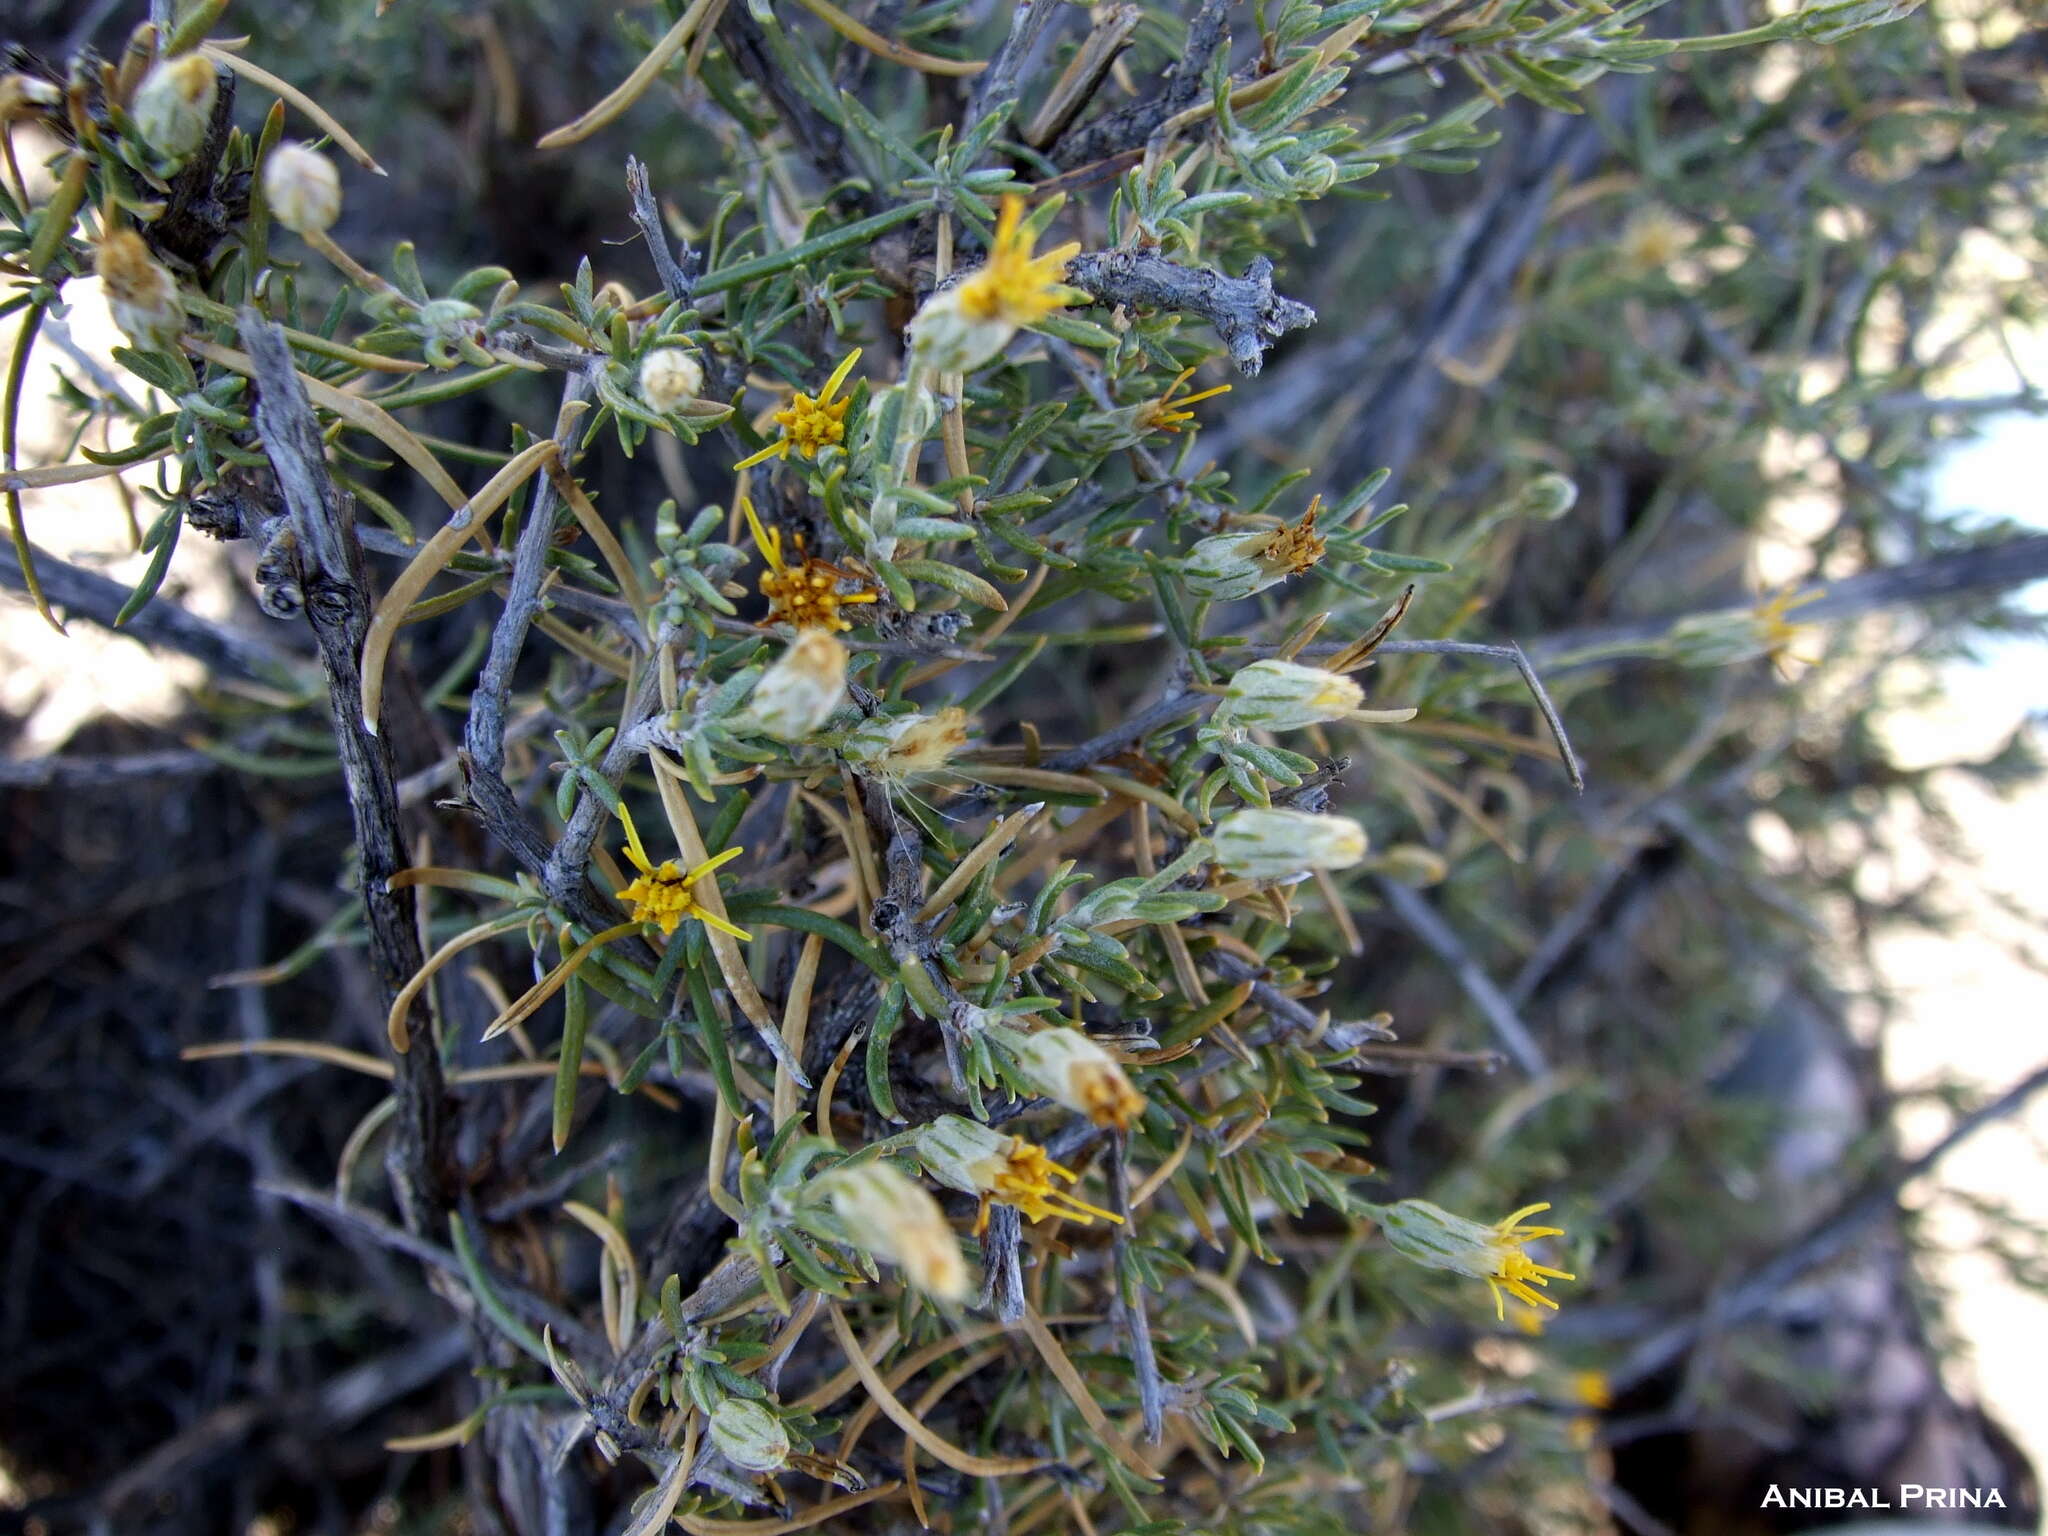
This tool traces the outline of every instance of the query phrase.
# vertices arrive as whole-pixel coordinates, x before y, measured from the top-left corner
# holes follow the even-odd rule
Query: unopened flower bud
[[[969,1273],[952,1231],[932,1194],[889,1163],[877,1160],[849,1169],[833,1170],[822,1177],[834,1211],[852,1243],[876,1257],[897,1265],[911,1284],[937,1299],[963,1301],[969,1292]]]
[[[1662,649],[1682,665],[1698,667],[1721,667],[1757,658],[1768,650],[1768,640],[1750,611],[1744,610],[1716,610],[1684,617],[1673,623],[1662,642]]]
[[[1077,1029],[1057,1027],[1021,1036],[1010,1034],[1005,1040],[1016,1069],[1038,1091],[1066,1107],[1086,1115],[1096,1125],[1126,1130],[1144,1110],[1145,1100],[1130,1083],[1120,1064],[1104,1047]]]
[[[702,366],[694,356],[683,350],[671,347],[657,347],[647,353],[640,366],[638,377],[638,389],[643,400],[656,412],[666,414],[679,409],[701,396],[705,380]]]
[[[1018,328],[1000,317],[976,318],[964,310],[957,285],[934,295],[917,311],[909,333],[915,358],[921,364],[940,373],[970,373],[1000,353]]]
[[[727,1460],[746,1471],[765,1474],[779,1471],[787,1465],[791,1449],[788,1433],[780,1419],[762,1403],[740,1398],[726,1398],[709,1416],[709,1432],[713,1443]]]
[[[339,217],[342,196],[338,173],[326,156],[300,143],[288,142],[277,145],[264,160],[263,189],[266,204],[281,225],[301,234],[325,233]]]
[[[1351,678],[1320,668],[1274,658],[1253,663],[1236,673],[1212,719],[1217,726],[1230,732],[1244,729],[1287,730],[1349,718],[1394,724],[1413,717],[1415,710],[1362,711],[1362,689]]]
[[[218,87],[214,65],[196,51],[157,63],[146,75],[135,93],[130,114],[138,132],[150,147],[169,160],[181,159],[199,148],[205,138],[216,103]]]
[[[1325,542],[1315,529],[1320,500],[1313,502],[1298,523],[1280,525],[1246,533],[1222,533],[1199,541],[1181,561],[1181,574],[1188,589],[1199,597],[1225,601],[1247,597],[1314,566],[1323,557]]]
[[[802,741],[822,727],[845,702],[846,649],[837,639],[822,629],[803,629],[757,682],[740,723],[785,744]]]
[[[1057,1215],[1086,1225],[1099,1217],[1118,1223],[1122,1218],[1071,1196],[1055,1187],[1055,1179],[1073,1183],[1077,1175],[1050,1160],[1044,1147],[958,1115],[942,1115],[922,1128],[917,1137],[916,1152],[929,1173],[944,1185],[991,1200],[1016,1206],[1033,1222]]]
[[[871,776],[897,782],[915,782],[942,770],[967,739],[965,711],[950,705],[931,715],[872,716],[851,733],[841,750],[847,759]]]
[[[1363,827],[1350,818],[1291,810],[1252,807],[1235,811],[1217,824],[1210,837],[1219,863],[1231,873],[1255,880],[1278,881],[1312,870],[1334,870],[1353,866],[1364,858],[1369,844]]]
[[[1916,11],[1923,0],[1841,0],[1841,3],[1825,4],[1801,10],[1792,19],[1797,34],[1816,44],[1835,44],[1869,30],[1900,20]]]
[[[34,115],[40,111],[60,105],[64,99],[62,89],[53,82],[33,75],[18,72],[0,75],[0,125]]]
[[[145,350],[164,350],[174,345],[184,326],[184,313],[175,280],[153,257],[143,239],[130,229],[111,231],[96,249],[95,265],[113,320],[132,343]]]
[[[1516,501],[1515,510],[1518,515],[1542,522],[1556,521],[1571,511],[1578,499],[1578,490],[1574,482],[1565,475],[1553,471],[1540,474],[1523,487]]]

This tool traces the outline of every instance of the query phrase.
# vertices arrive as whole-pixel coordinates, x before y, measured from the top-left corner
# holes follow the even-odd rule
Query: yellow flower
[[[1233,386],[1228,383],[1175,399],[1174,394],[1196,371],[1193,366],[1182,371],[1159,397],[1144,404],[1138,410],[1137,425],[1140,432],[1156,430],[1177,435],[1182,426],[1194,419],[1194,413],[1184,408],[1194,403],[1229,392]]]
[[[862,581],[862,576],[824,560],[806,555],[801,533],[794,540],[799,562],[794,568],[783,559],[780,530],[764,529],[748,499],[739,502],[754,541],[767,566],[759,580],[759,590],[771,607],[764,624],[786,622],[800,630],[849,631],[854,626],[838,614],[842,604],[875,604],[878,595],[869,589],[845,594],[838,591],[841,581]]]
[[[1495,1262],[1493,1272],[1486,1277],[1496,1301],[1497,1316],[1505,1320],[1504,1292],[1525,1303],[1557,1310],[1557,1302],[1533,1287],[1546,1287],[1549,1279],[1577,1280],[1575,1275],[1539,1265],[1524,1252],[1522,1244],[1544,1237],[1563,1235],[1563,1229],[1522,1226],[1523,1219],[1550,1209],[1548,1201],[1527,1206],[1495,1225],[1492,1247]]]
[[[1537,1264],[1524,1250],[1523,1245],[1542,1238],[1562,1235],[1562,1229],[1523,1226],[1525,1218],[1550,1209],[1549,1203],[1530,1204],[1490,1228],[1420,1199],[1406,1199],[1374,1212],[1391,1246],[1408,1258],[1427,1267],[1450,1270],[1486,1281],[1495,1298],[1497,1317],[1506,1321],[1505,1296],[1511,1296],[1528,1306],[1556,1309],[1559,1304],[1540,1290],[1551,1279],[1576,1280],[1575,1275]]]
[[[695,883],[742,854],[743,849],[731,848],[685,871],[672,859],[655,866],[647,855],[628,810],[622,803],[618,812],[628,840],[624,853],[639,875],[619,893],[618,899],[629,907],[632,921],[657,925],[665,937],[673,934],[681,922],[691,918],[745,941],[752,935],[706,909],[694,896]]]
[[[1796,583],[1789,583],[1753,607],[1749,616],[1768,655],[1782,679],[1791,676],[1787,662],[1795,660],[1809,666],[1818,664],[1817,658],[1797,654],[1791,648],[1810,628],[1790,622],[1787,615],[1793,610],[1815,601],[1825,595],[1825,588],[1818,588],[1802,594],[1798,592]]]
[[[1078,1178],[1074,1172],[1050,1160],[1044,1147],[1020,1137],[1008,1136],[962,1116],[944,1115],[922,1128],[917,1140],[918,1155],[930,1173],[947,1186],[981,1196],[982,1206],[975,1228],[977,1235],[985,1228],[990,1201],[1014,1205],[1032,1222],[1054,1215],[1088,1225],[1098,1218],[1122,1224],[1121,1216],[1080,1200],[1054,1186],[1055,1178],[1071,1184]]]
[[[985,264],[956,285],[957,300],[961,313],[972,322],[999,322],[1012,328],[1032,325],[1069,301],[1060,281],[1069,262],[1081,249],[1079,242],[1069,242],[1036,257],[1031,253],[1032,237],[1021,228],[1025,203],[1014,193],[1003,198],[996,233]]]
[[[1574,1373],[1571,1379],[1570,1394],[1574,1401],[1588,1408],[1604,1411],[1612,1406],[1612,1388],[1606,1373],[1599,1370],[1582,1370]]]
[[[783,429],[776,442],[739,462],[734,469],[743,470],[772,458],[786,457],[793,451],[808,459],[813,458],[825,447],[838,444],[844,439],[844,419],[852,401],[833,398],[862,354],[857,347],[839,363],[816,398],[797,390],[787,406],[773,413],[773,420]]]

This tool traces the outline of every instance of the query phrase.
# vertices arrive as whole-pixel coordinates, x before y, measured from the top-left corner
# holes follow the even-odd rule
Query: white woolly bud
[[[1499,1234],[1491,1226],[1454,1214],[1430,1202],[1418,1199],[1404,1199],[1377,1212],[1378,1222],[1390,1245],[1404,1256],[1427,1267],[1452,1271],[1476,1278],[1488,1278],[1498,1267]]]
[[[1519,515],[1543,522],[1557,521],[1571,511],[1578,499],[1578,490],[1574,482],[1564,474],[1553,471],[1538,475],[1523,488],[1516,500],[1514,510]]]
[[[966,715],[960,708],[948,706],[931,715],[872,716],[851,733],[841,749],[845,757],[870,776],[900,782],[914,782],[940,771],[966,742]]]
[[[132,229],[112,231],[96,248],[95,265],[113,320],[132,343],[145,350],[164,350],[174,345],[184,326],[185,316],[174,277],[152,257],[145,242]]]
[[[1286,730],[1343,719],[1359,709],[1363,697],[1361,688],[1351,678],[1319,668],[1278,659],[1265,659],[1241,669],[1231,680],[1226,695],[1213,716],[1214,724],[1228,730],[1247,728]],[[1411,711],[1379,713],[1412,717]]]
[[[969,1292],[969,1273],[956,1240],[934,1197],[924,1188],[887,1162],[877,1160],[849,1169],[834,1169],[821,1179],[849,1241],[878,1258],[896,1264],[913,1286],[941,1300],[962,1301]]]
[[[267,206],[281,225],[303,235],[323,233],[338,219],[342,196],[338,173],[327,157],[301,143],[289,142],[277,145],[265,159],[263,171],[263,191]]]
[[[638,390],[643,400],[657,413],[668,414],[700,398],[706,377],[700,362],[689,352],[674,347],[657,347],[649,352],[641,363],[638,375]]]
[[[1369,840],[1362,826],[1348,817],[1255,807],[1238,810],[1219,822],[1210,836],[1218,861],[1227,871],[1253,880],[1278,881],[1315,869],[1334,870],[1358,864],[1366,855]]]
[[[774,1413],[758,1402],[739,1398],[726,1398],[709,1416],[709,1431],[712,1442],[727,1460],[746,1471],[765,1474],[779,1471],[787,1465],[791,1446],[786,1428]]]
[[[1248,597],[1285,579],[1285,570],[1273,570],[1257,558],[1265,543],[1263,534],[1221,534],[1202,539],[1190,549],[1181,564],[1181,576],[1189,591],[1198,597],[1221,601],[1230,601]]]
[[[1130,1083],[1120,1064],[1103,1046],[1077,1029],[1057,1027],[1019,1036],[1006,1030],[1004,1040],[1017,1071],[1039,1092],[1070,1109],[1087,1115],[1096,1125],[1125,1129],[1142,1113],[1146,1102]]]
[[[145,76],[134,97],[129,114],[144,141],[166,159],[178,160],[197,150],[203,142],[216,104],[218,84],[214,65],[200,53],[189,53],[157,63]]]
[[[802,741],[824,726],[846,699],[845,677],[848,655],[844,646],[823,629],[803,629],[756,683],[747,708],[737,723],[786,744]]]
[[[943,1185],[968,1193],[987,1194],[997,1189],[997,1178],[1007,1169],[1011,1145],[1017,1139],[963,1116],[948,1114],[935,1119],[919,1130],[916,1142],[917,1155],[929,1173]]]

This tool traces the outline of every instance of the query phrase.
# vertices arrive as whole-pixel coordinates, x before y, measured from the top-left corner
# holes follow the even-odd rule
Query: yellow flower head
[[[1003,198],[995,236],[985,265],[959,282],[956,293],[961,314],[977,322],[999,321],[1012,327],[1030,326],[1069,302],[1060,281],[1067,265],[1081,249],[1079,242],[1069,242],[1036,257],[1031,252],[1032,237],[1022,229],[1024,200],[1011,193]]]
[[[1791,672],[1786,662],[1795,660],[1809,666],[1818,664],[1817,658],[1797,654],[1791,647],[1808,633],[1809,627],[1794,623],[1787,616],[1793,610],[1815,601],[1825,595],[1825,588],[1818,588],[1802,594],[1798,592],[1796,583],[1788,583],[1771,596],[1758,602],[1751,610],[1750,617],[1770,659],[1781,677],[1789,678]]]
[[[705,908],[694,895],[695,883],[742,854],[743,849],[731,848],[685,871],[672,859],[655,866],[649,859],[628,810],[622,803],[618,811],[628,840],[624,853],[639,875],[619,893],[619,900],[628,906],[632,921],[657,925],[664,936],[672,935],[683,920],[692,918],[744,941],[752,935]]]
[[[1495,1225],[1491,1247],[1494,1260],[1493,1272],[1486,1277],[1495,1297],[1498,1317],[1505,1320],[1504,1292],[1527,1304],[1557,1310],[1558,1303],[1534,1287],[1546,1287],[1549,1279],[1577,1280],[1575,1275],[1536,1264],[1521,1246],[1539,1238],[1563,1235],[1563,1229],[1522,1226],[1524,1219],[1551,1208],[1546,1202],[1526,1206]]]
[[[838,611],[844,605],[874,604],[879,598],[872,589],[843,593],[838,589],[843,581],[862,582],[861,575],[806,553],[801,533],[793,538],[799,563],[792,567],[783,558],[780,530],[763,528],[750,501],[742,498],[740,505],[766,566],[759,580],[759,591],[771,606],[763,624],[788,623],[800,630],[814,629],[840,633],[854,628]]]
[[[1175,394],[1196,371],[1191,367],[1182,371],[1158,398],[1146,402],[1140,407],[1137,418],[1138,430],[1177,434],[1185,424],[1194,419],[1194,414],[1185,408],[1195,403],[1229,392],[1232,386],[1227,383],[1175,399]]]
[[[1607,1374],[1599,1370],[1582,1370],[1574,1373],[1571,1379],[1571,1396],[1574,1401],[1588,1408],[1604,1411],[1612,1406],[1612,1388]]]
[[[929,1172],[947,1186],[981,1196],[982,1208],[974,1231],[984,1230],[990,1201],[1013,1205],[1034,1222],[1053,1215],[1088,1225],[1098,1218],[1121,1224],[1122,1216],[1087,1203],[1057,1188],[1054,1181],[1075,1182],[1077,1174],[1050,1160],[1044,1147],[1020,1137],[1010,1136],[960,1115],[943,1115],[926,1125],[919,1134],[916,1151]]]
[[[844,420],[851,403],[850,398],[834,398],[859,358],[862,350],[856,347],[840,362],[816,397],[795,391],[788,405],[774,412],[772,418],[782,429],[776,442],[739,462],[734,469],[745,469],[770,459],[786,457],[793,451],[810,460],[824,448],[841,443],[845,432]]]
[[[1647,273],[1667,268],[1690,248],[1693,242],[1693,231],[1684,221],[1665,208],[1653,206],[1644,209],[1632,218],[1620,237],[1618,252],[1621,265],[1635,273]]]
[[[1014,1137],[1000,1167],[990,1170],[989,1199],[1016,1206],[1026,1218],[1035,1222],[1056,1215],[1089,1225],[1098,1217],[1121,1225],[1123,1217],[1083,1201],[1055,1187],[1054,1178],[1072,1184],[1078,1176],[1065,1167],[1051,1161],[1043,1146]],[[985,1225],[985,1209],[976,1231]]]
[[[1558,1303],[1540,1290],[1551,1279],[1575,1280],[1577,1276],[1537,1264],[1524,1250],[1523,1245],[1541,1238],[1562,1236],[1562,1229],[1523,1226],[1524,1219],[1551,1208],[1546,1202],[1527,1206],[1490,1227],[1420,1199],[1405,1199],[1374,1212],[1389,1244],[1406,1257],[1430,1268],[1449,1270],[1486,1281],[1495,1298],[1497,1317],[1506,1321],[1505,1296],[1510,1296],[1530,1307],[1556,1310]]]

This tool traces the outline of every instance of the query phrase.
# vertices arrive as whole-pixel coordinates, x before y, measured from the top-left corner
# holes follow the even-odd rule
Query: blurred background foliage
[[[1281,291],[1318,312],[1183,438],[1182,475],[1215,466],[1243,506],[1300,466],[1332,501],[1387,468],[1385,549],[1454,568],[1422,580],[1400,635],[1522,645],[1560,704],[1588,778],[1573,794],[1512,667],[1459,655],[1385,655],[1373,697],[1422,709],[1410,734],[1365,736],[1331,794],[1376,848],[1341,917],[1312,901],[1300,913],[1338,1018],[1391,1013],[1412,1070],[1368,1078],[1373,1193],[1492,1213],[1548,1192],[1582,1285],[1548,1328],[1497,1327],[1483,1300],[1335,1225],[1290,1234],[1313,1262],[1304,1286],[1232,1257],[1271,1404],[1296,1427],[1208,1527],[1223,1532],[1801,1529],[1813,1516],[1757,1509],[1768,1484],[2000,1486],[2006,1525],[2030,1523],[2031,1475],[2003,1432],[1945,1384],[1942,1300],[1919,1265],[1882,1061],[1889,1003],[1867,951],[1891,927],[1943,921],[1910,884],[1874,886],[1901,798],[1942,828],[1928,768],[1895,763],[1873,711],[1939,662],[2040,623],[2002,593],[2044,569],[2037,534],[1933,508],[1927,471],[1980,423],[2040,405],[2023,369],[2041,308],[2045,45],[2024,5],[1935,0],[1900,20],[1829,43],[1783,35],[1558,84],[1488,29],[1523,5],[1386,5],[1330,117],[1352,129],[1320,167],[1254,120],[1233,183],[1254,189],[1201,252],[1229,272],[1268,254]],[[454,1420],[463,1340],[401,1254],[332,1237],[250,1183],[330,1169],[379,1089],[299,1062],[181,1066],[179,1048],[235,1030],[301,1035],[338,1004],[380,1034],[384,1008],[349,962],[316,946],[349,905],[334,868],[349,827],[317,711],[252,718],[245,701],[201,694],[185,729],[218,749],[169,781],[15,784],[7,820],[7,1099],[0,1178],[10,1231],[0,1310],[0,1445],[33,1520],[124,1529],[462,1529],[473,1453],[392,1457],[383,1440]],[[681,8],[322,0],[235,9],[250,52],[352,125],[392,173],[372,194],[354,177],[339,238],[364,260],[413,239],[432,291],[489,262],[544,296],[578,270],[649,289],[619,173],[629,151],[699,237],[731,188],[863,213],[900,172],[856,132],[811,161],[784,147],[775,103],[718,49],[572,152],[532,147],[623,78]],[[1156,623],[1111,592],[1077,592],[1059,622],[1089,642],[984,713],[986,736],[1078,740],[1138,712],[1170,673]],[[962,85],[897,69],[804,24],[841,84],[899,127],[956,119]],[[606,455],[582,469],[598,504],[641,521],[664,494],[724,497],[714,462]],[[129,7],[15,0],[5,31],[42,58],[121,46]],[[912,48],[1000,40],[1007,6],[879,0],[854,10]],[[434,407],[420,431],[490,443],[553,409],[545,378]],[[702,1145],[624,1098],[603,1128],[641,1187],[686,1175]],[[1182,8],[1145,5],[1106,96],[1113,107],[1158,78],[1187,41]],[[1769,9],[1685,0],[1650,17],[1650,38],[1739,33],[1771,22]],[[466,611],[407,630],[414,670],[429,683],[468,657],[480,623]],[[1319,589],[1335,636],[1369,625],[1400,582]],[[1963,768],[2003,794],[2037,776],[2033,736]],[[2040,1231],[2002,1210],[1991,1230],[2025,1284],[2042,1281]],[[103,720],[66,745],[72,755],[157,750],[163,740]],[[1536,1043],[1539,1071],[1469,1069],[1507,1030]],[[264,992],[207,985],[291,954],[302,968]],[[365,479],[425,523],[439,505],[403,473]],[[1104,182],[1075,194],[1089,249],[1109,245]],[[1077,14],[1033,80],[1049,81],[1087,25]],[[863,184],[833,188],[815,166],[838,157]],[[1234,6],[1240,60],[1258,30],[1251,6]],[[873,262],[928,260],[907,237]],[[2017,381],[1977,388],[2002,355]],[[1937,1084],[1960,1120],[1977,1100]]]

